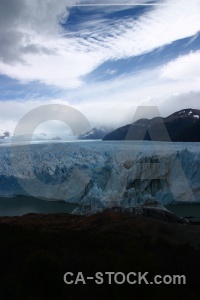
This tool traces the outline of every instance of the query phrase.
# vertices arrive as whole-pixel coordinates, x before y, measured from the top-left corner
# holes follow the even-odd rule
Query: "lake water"
[[[32,213],[70,213],[78,206],[74,204],[70,204],[63,201],[48,201],[32,197],[24,196],[15,196],[17,197],[8,198],[4,197],[0,197],[0,216],[21,216],[25,214]]]
[[[200,220],[200,203],[198,204],[178,204],[165,206],[167,209],[176,215],[180,217],[191,217],[195,220]]]
[[[72,204],[61,201],[50,201],[39,199],[29,196],[17,196],[10,198],[4,197],[0,197],[0,216],[21,216],[25,214],[32,213],[71,213],[77,206],[76,204]],[[171,212],[180,217],[192,217],[195,221],[196,219],[200,220],[200,204],[177,204],[173,205],[164,206]]]

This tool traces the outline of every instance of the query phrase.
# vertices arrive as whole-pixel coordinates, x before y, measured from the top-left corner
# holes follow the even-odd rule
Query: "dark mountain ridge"
[[[156,117],[151,119],[143,118],[138,120],[133,123],[119,128],[111,132],[104,137],[103,140],[147,140],[158,141],[191,142],[200,142],[200,110],[188,108],[189,109],[184,109],[174,113],[169,116],[165,118],[160,117]]]

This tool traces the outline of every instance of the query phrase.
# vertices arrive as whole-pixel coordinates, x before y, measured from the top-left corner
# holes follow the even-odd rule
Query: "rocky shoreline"
[[[107,209],[103,212],[89,215],[88,216],[74,215],[62,213],[36,214],[31,213],[20,217],[0,217],[0,225],[7,225],[13,227],[22,227],[32,231],[32,230],[36,230],[44,232],[56,232],[60,233],[65,232],[75,232],[79,231],[90,233],[92,234],[96,232],[106,233],[113,231],[120,235],[125,235],[130,234],[138,236],[138,230],[142,236],[151,236],[153,239],[161,237],[166,239],[175,243],[188,243],[196,248],[198,248],[200,244],[200,228],[198,222],[195,226],[190,220],[183,218],[179,218],[172,213],[165,209],[151,208],[141,206],[141,207],[127,209],[116,207],[111,209]]]

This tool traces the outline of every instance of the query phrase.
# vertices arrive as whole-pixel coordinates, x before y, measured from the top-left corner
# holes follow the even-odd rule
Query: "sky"
[[[32,109],[45,104],[61,104],[68,105],[79,110],[89,121],[92,127],[107,127],[114,128],[131,123],[138,106],[157,106],[162,117],[184,108],[195,108],[200,109],[200,0],[159,0],[155,1],[145,0],[110,0],[109,3],[95,0],[33,0],[0,0],[0,132],[8,130],[12,133],[20,119]],[[65,124],[58,122],[48,122],[40,126],[38,130],[55,131],[68,130]]]

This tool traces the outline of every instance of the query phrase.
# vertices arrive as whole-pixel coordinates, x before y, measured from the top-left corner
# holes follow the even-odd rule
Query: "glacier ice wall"
[[[30,195],[44,199],[59,200],[63,200],[70,203],[78,203],[85,212],[102,210],[107,207],[119,206],[124,207],[131,207],[143,202],[149,198],[153,198],[162,204],[169,204],[175,201],[200,201],[200,152],[198,143],[132,142],[83,142],[44,144],[18,145],[0,147],[0,196]]]

